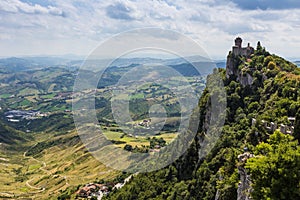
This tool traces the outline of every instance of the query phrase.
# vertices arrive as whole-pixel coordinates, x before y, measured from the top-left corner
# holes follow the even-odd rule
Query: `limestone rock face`
[[[232,56],[228,55],[226,65],[226,75],[228,79],[230,75],[237,75],[238,73],[238,68],[234,65],[236,65],[234,61],[234,58]]]
[[[238,167],[238,171],[240,178],[240,180],[237,191],[237,200],[251,200],[250,194],[252,190],[251,186],[251,182],[250,175],[249,175],[244,167],[245,162],[254,155],[247,152],[238,156],[238,159],[241,165],[239,166]]]
[[[248,73],[244,74],[244,75],[241,73],[239,73],[237,81],[238,80],[244,87],[248,85],[252,85],[253,83],[253,77]]]

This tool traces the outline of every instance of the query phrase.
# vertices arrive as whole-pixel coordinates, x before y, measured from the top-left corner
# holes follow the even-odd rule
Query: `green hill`
[[[205,116],[200,122],[199,131],[187,153],[171,165],[158,171],[144,174],[139,174],[121,189],[111,193],[106,199],[201,199],[219,199],[226,200],[243,199],[237,191],[243,184],[241,172],[245,165],[250,176],[252,189],[250,194],[246,192],[246,196],[251,195],[253,199],[300,199],[300,149],[298,143],[300,132],[300,69],[295,65],[278,56],[270,54],[258,43],[257,48],[252,50],[243,48],[230,52],[228,56],[226,70],[220,68],[227,94],[227,114],[225,124],[218,142],[205,158],[199,159],[198,153],[200,149],[199,138],[205,139],[206,127],[202,126],[205,122]],[[207,112],[207,103],[210,94],[206,89],[199,102],[200,115]],[[245,150],[256,156],[245,164],[239,160],[238,156],[243,154]],[[291,133],[285,129],[285,134],[280,133],[282,127],[291,128],[293,124],[295,130]],[[278,125],[275,134],[269,126],[272,122]]]
[[[15,145],[22,142],[26,142],[27,140],[31,138],[31,137],[20,131],[18,131],[15,129],[5,124],[0,121],[0,143],[1,143],[7,146]]]

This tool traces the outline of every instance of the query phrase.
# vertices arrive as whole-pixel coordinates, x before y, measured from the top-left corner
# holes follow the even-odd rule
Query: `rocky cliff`
[[[226,70],[226,74],[227,78],[231,77],[231,76],[235,77],[236,81],[240,82],[244,87],[248,85],[252,85],[253,81],[253,77],[250,73],[246,71],[242,71],[239,67],[239,66],[245,64],[240,60],[244,59],[245,60],[249,60],[251,56],[254,52],[254,48],[249,45],[251,44],[248,44],[248,46],[243,48],[242,45],[242,39],[240,38],[236,38],[235,40],[235,44],[232,48],[232,51],[230,51],[228,57],[227,55]],[[245,68],[247,67],[246,65]]]

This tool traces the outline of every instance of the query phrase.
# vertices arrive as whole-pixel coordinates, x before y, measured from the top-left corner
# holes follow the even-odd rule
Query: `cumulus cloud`
[[[31,4],[23,2],[19,0],[2,0],[0,3],[0,10],[3,12],[9,12],[16,13],[20,12],[28,14],[47,14],[59,16],[63,16],[64,14],[62,10],[57,8],[57,7],[50,6],[44,7],[38,4],[31,5]]]
[[[110,17],[114,19],[122,19],[127,20],[131,20],[135,19],[130,15],[135,11],[132,8],[120,2],[117,3],[113,5],[109,5],[106,9],[106,14]]]
[[[0,52],[9,53],[3,49],[11,48],[11,55],[23,45],[27,52],[35,53],[40,51],[53,54],[66,53],[88,54],[98,43],[113,35],[134,28],[157,27],[174,30],[192,37],[212,55],[216,57],[225,56],[231,45],[234,37],[241,36],[247,41],[261,41],[274,50],[278,50],[285,55],[296,55],[300,53],[286,46],[300,46],[298,34],[300,30],[300,10],[296,7],[291,10],[282,2],[280,7],[278,2],[271,6],[269,0],[253,0],[257,3],[265,2],[269,3],[264,11],[262,6],[251,7],[245,4],[246,0],[192,0],[188,1],[176,0],[147,0],[143,1],[133,0],[115,0],[105,1],[83,0],[54,0],[49,3],[39,4],[37,0],[0,0],[0,34],[4,35],[0,39],[1,44]],[[23,40],[35,45],[27,45],[31,48],[27,50]],[[15,50],[11,47],[12,41],[20,41],[15,45]],[[10,38],[4,36],[10,34]]]

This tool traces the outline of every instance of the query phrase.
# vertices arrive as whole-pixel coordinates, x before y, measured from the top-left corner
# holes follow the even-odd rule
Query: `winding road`
[[[44,172],[51,176],[57,176],[62,178],[65,180],[67,187],[69,184],[67,180],[67,176],[55,175],[50,171],[44,168],[48,167],[47,166],[45,162],[43,161],[38,160],[35,158],[31,156],[26,156],[27,152],[32,148],[36,146],[39,143],[37,143],[31,147],[26,151],[23,153],[23,157],[26,158],[32,159],[33,160],[42,164],[42,165],[39,169]],[[46,188],[42,187],[39,187],[33,186],[29,183],[31,182],[35,179],[33,178],[31,179],[27,181],[26,180],[26,185],[32,189],[40,190],[38,192],[34,192],[37,193],[45,191]]]

